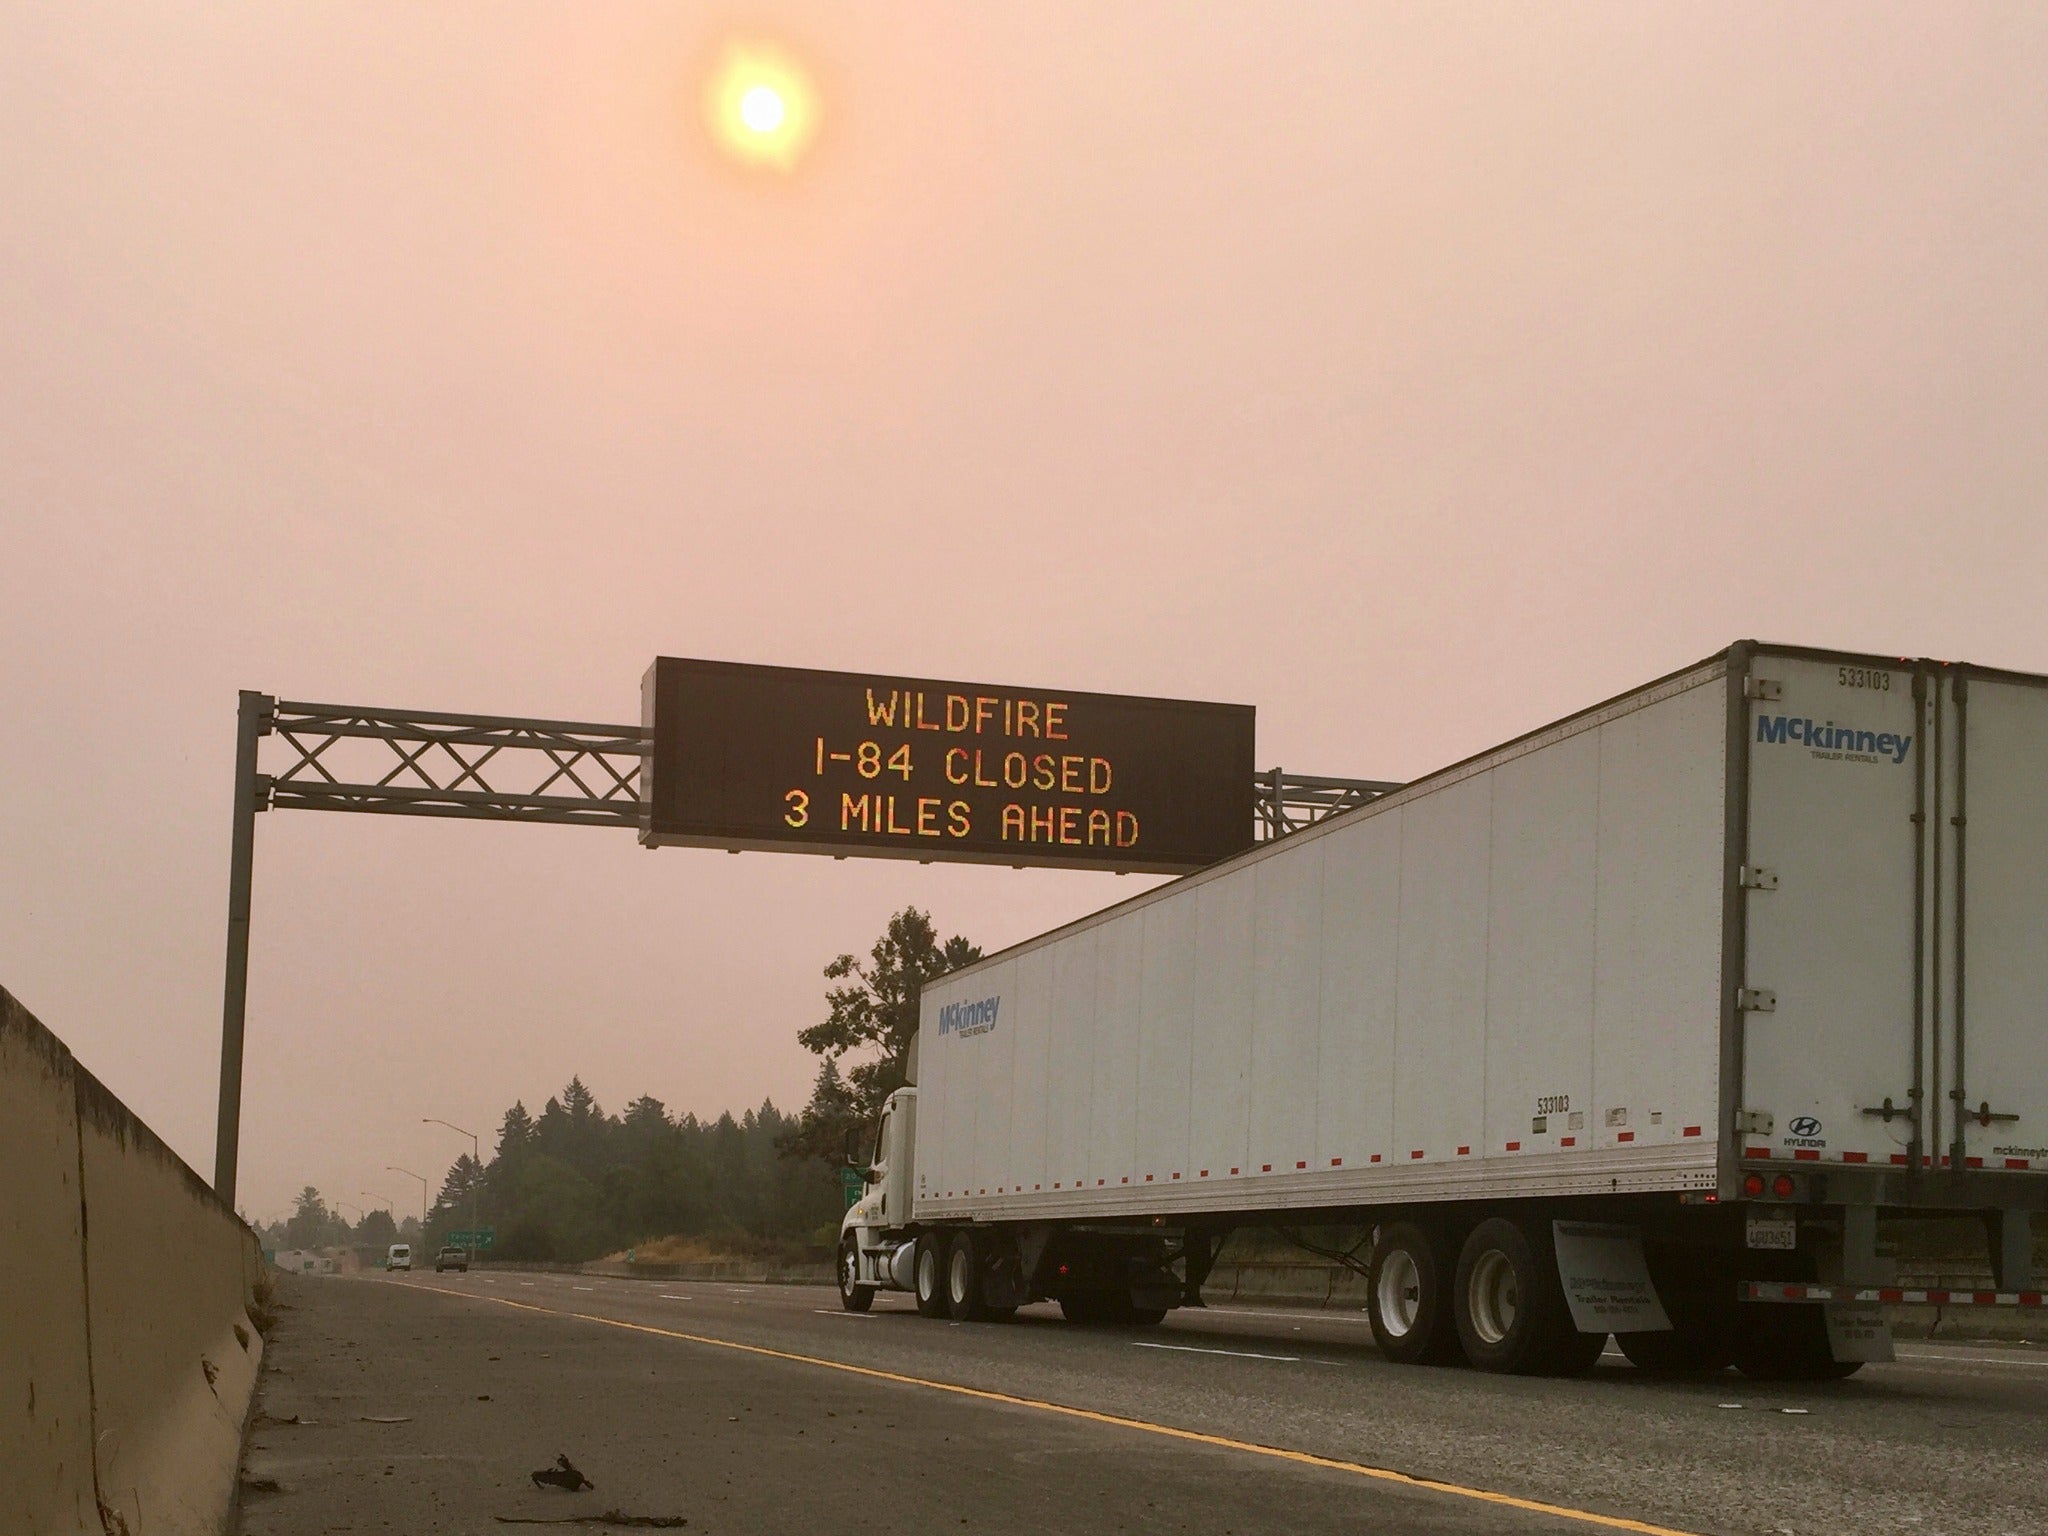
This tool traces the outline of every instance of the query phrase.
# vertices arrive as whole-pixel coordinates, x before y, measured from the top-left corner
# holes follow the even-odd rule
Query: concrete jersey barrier
[[[35,1536],[89,1532],[112,1536],[216,1536],[230,1518],[244,1422],[263,1348],[249,1313],[262,1258],[256,1237],[190,1169],[10,994],[0,992],[0,1311],[10,1325],[0,1332],[0,1464],[11,1471],[6,1519]]]

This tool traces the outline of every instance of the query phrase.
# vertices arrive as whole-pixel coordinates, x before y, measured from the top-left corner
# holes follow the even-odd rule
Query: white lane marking
[[[659,1293],[659,1299],[668,1299],[682,1301],[686,1301],[691,1298],[684,1295],[667,1293]]]
[[[2048,1360],[2007,1359],[1984,1355],[1959,1355],[1919,1352],[1898,1352],[1897,1364],[1916,1364],[1922,1368],[1938,1368],[1942,1366],[1983,1365],[2029,1369],[2048,1369]]]
[[[874,1320],[873,1314],[864,1314],[852,1313],[841,1310],[821,1309],[811,1309],[818,1315],[843,1318],[851,1320]]]
[[[531,1288],[535,1286],[537,1282],[529,1281],[521,1281],[519,1284],[526,1287]]]
[[[1284,1356],[1232,1350],[1168,1344],[1133,1341],[1132,1347],[1181,1352],[1187,1352],[1291,1363],[1300,1363],[1300,1357]]]
[[[572,1286],[573,1290],[581,1292],[592,1292],[596,1288],[588,1286]]]

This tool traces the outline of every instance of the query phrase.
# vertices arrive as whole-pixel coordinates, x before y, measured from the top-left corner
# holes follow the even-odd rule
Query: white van
[[[412,1258],[409,1244],[399,1243],[390,1245],[387,1257],[387,1271],[410,1271],[412,1267]]]

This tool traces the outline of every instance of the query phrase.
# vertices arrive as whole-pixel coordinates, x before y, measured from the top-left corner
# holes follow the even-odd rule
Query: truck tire
[[[870,1311],[876,1288],[858,1284],[858,1248],[854,1238],[850,1233],[841,1243],[837,1272],[838,1289],[843,1309],[850,1312],[862,1313]]]
[[[1374,1338],[1383,1356],[1397,1363],[1447,1364],[1458,1356],[1458,1335],[1452,1317],[1451,1276],[1437,1240],[1425,1228],[1405,1221],[1383,1226],[1373,1248],[1368,1267],[1368,1315]]]
[[[917,1311],[922,1317],[943,1318],[948,1315],[947,1308],[945,1275],[949,1248],[948,1235],[941,1231],[925,1233],[917,1239],[913,1272]]]
[[[947,1251],[944,1270],[946,1314],[958,1321],[980,1321],[985,1316],[983,1274],[986,1242],[970,1230],[961,1230],[954,1235]]]
[[[1606,1335],[1581,1334],[1574,1325],[1558,1275],[1549,1220],[1494,1217],[1481,1222],[1467,1238],[1457,1266],[1454,1291],[1457,1334],[1466,1357],[1476,1369],[1519,1375],[1576,1375],[1590,1369],[1604,1348]]]
[[[1706,1375],[1721,1372],[1734,1363],[1736,1314],[1734,1302],[1719,1302],[1697,1293],[1664,1292],[1660,1286],[1660,1298],[1673,1325],[1670,1330],[1620,1333],[1614,1336],[1623,1353],[1638,1370],[1660,1376]]]
[[[1756,1381],[1824,1381],[1844,1379],[1859,1370],[1863,1362],[1835,1360],[1829,1341],[1822,1305],[1803,1303],[1749,1303],[1741,1306],[1734,1338],[1734,1362],[1743,1375]]]

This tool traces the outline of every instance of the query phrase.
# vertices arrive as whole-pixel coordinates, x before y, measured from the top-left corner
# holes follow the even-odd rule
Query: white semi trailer
[[[1905,1298],[1879,1249],[1879,1217],[1981,1217],[1997,1290],[1948,1300],[2038,1306],[2029,1226],[2048,1186],[2048,677],[1748,643],[1278,840],[947,975],[925,988],[911,1083],[892,1096],[878,1128],[864,1196],[845,1216],[838,1274],[845,1306],[864,1310],[878,1289],[912,1290],[925,1314],[993,1318],[1049,1297],[1075,1322],[1146,1324],[1199,1297],[1219,1240],[1236,1227],[1355,1228],[1376,1341],[1391,1358],[1534,1374],[1587,1369],[1611,1332],[1639,1366],[1818,1379],[1889,1353],[1878,1303]]]

